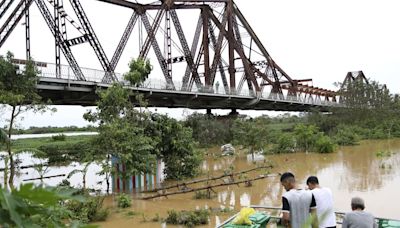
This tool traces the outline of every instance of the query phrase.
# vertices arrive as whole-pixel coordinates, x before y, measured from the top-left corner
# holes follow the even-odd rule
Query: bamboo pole
[[[149,192],[165,191],[165,190],[173,188],[185,187],[188,185],[204,182],[217,180],[220,179],[227,177],[236,176],[238,175],[247,173],[264,168],[273,168],[273,166],[272,165],[269,165],[265,166],[257,167],[246,170],[243,171],[230,174],[223,174],[219,176],[204,178],[176,184],[168,186],[157,188],[152,189],[150,190],[144,191],[144,193]]]
[[[47,176],[40,178],[41,177],[37,178],[24,179],[23,181],[31,181],[35,180],[48,179],[58,177],[63,177],[67,175],[65,174],[60,174],[58,175]]]
[[[170,195],[183,194],[197,191],[210,189],[218,187],[228,186],[232,185],[236,185],[247,182],[250,182],[266,178],[271,177],[275,177],[279,175],[280,174],[269,174],[265,175],[262,175],[258,177],[252,179],[248,179],[240,181],[233,182],[227,183],[223,183],[201,187],[191,189],[187,189],[179,191],[163,193],[149,196],[143,197],[138,199],[145,200],[161,197],[165,197]]]

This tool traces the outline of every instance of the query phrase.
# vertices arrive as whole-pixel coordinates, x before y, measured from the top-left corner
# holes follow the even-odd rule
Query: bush
[[[66,139],[66,135],[62,134],[57,134],[59,135],[53,135],[52,138],[53,141],[65,141]]]
[[[349,126],[343,126],[343,125],[338,127],[336,135],[334,137],[335,142],[340,145],[356,145],[359,140],[360,140],[360,136],[356,133],[356,131],[353,127]]]
[[[321,153],[330,153],[334,151],[336,146],[334,142],[327,136],[323,135],[320,135],[317,139],[315,143],[315,148],[316,152]]]
[[[170,211],[168,211],[168,215],[165,221],[167,224],[178,225],[183,225],[186,227],[193,227],[197,225],[204,225],[208,224],[208,218],[210,214],[209,210],[203,209],[202,210],[188,211],[184,211],[178,212],[174,210]]]
[[[86,200],[87,201],[81,202],[74,200],[65,202],[65,207],[69,210],[71,211],[71,215],[72,219],[81,221],[82,222],[86,223],[90,222],[105,221],[107,218],[109,213],[108,209],[104,209],[103,206],[104,197],[97,196],[95,197],[91,197]]]
[[[295,150],[295,143],[294,139],[292,135],[288,133],[284,133],[280,135],[277,141],[277,143],[272,149],[273,152],[276,153],[287,153],[294,152]]]
[[[131,206],[131,197],[129,195],[125,194],[121,193],[123,194],[118,195],[116,199],[117,200],[117,204],[119,208],[127,208]]]

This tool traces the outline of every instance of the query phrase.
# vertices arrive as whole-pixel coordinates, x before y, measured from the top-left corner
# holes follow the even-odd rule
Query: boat
[[[266,206],[260,205],[251,205],[250,208],[252,208],[258,211],[263,211],[270,210],[274,211],[275,216],[270,213],[268,213],[268,224],[271,224],[276,223],[280,220],[281,216],[275,215],[280,213],[281,207]],[[396,219],[384,218],[380,217],[376,217],[376,221],[378,225],[378,228],[400,228],[400,220]],[[232,216],[226,220],[222,223],[216,226],[217,228],[221,228],[228,227],[227,225],[231,223],[239,213],[236,213],[236,214]],[[337,212],[339,211],[335,212],[337,219],[337,224],[342,224],[342,221],[345,214],[345,212]],[[244,226],[239,226],[242,227],[246,227]],[[258,226],[262,228],[264,227]]]

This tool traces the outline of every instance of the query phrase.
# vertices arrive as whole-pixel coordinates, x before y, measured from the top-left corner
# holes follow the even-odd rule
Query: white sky
[[[314,86],[333,89],[333,82],[342,81],[348,71],[363,70],[366,76],[370,78],[386,84],[393,93],[400,93],[400,19],[400,1],[396,0],[249,0],[236,0],[236,3],[274,60],[294,79],[312,78]],[[107,4],[93,0],[81,0],[84,8],[107,54],[110,59],[131,14],[131,10]],[[58,106],[58,113],[41,115],[27,114],[21,123],[22,127],[54,125],[58,126],[75,125],[81,126],[87,124],[81,117],[87,108]],[[40,14],[36,9],[31,9],[32,43],[32,55],[37,61],[54,62],[54,42],[48,29]],[[17,58],[25,58],[24,27],[21,22],[0,50],[0,54],[4,54],[8,50],[14,52]],[[99,64],[89,45],[85,44],[80,47],[72,47],[75,56],[82,67],[101,69]],[[130,52],[137,42],[131,39],[128,44],[117,68],[117,72],[126,72],[127,61],[136,55]],[[177,118],[189,110],[177,110],[157,109]],[[182,23],[191,23],[191,15],[186,15],[181,18]],[[249,112],[254,116],[265,112]],[[0,20],[0,25],[4,24],[4,18]],[[73,11],[67,7],[67,13]],[[4,111],[3,114],[0,120],[5,118]]]

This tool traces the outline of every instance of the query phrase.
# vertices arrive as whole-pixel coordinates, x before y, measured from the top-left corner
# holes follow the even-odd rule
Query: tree
[[[201,161],[201,156],[199,152],[194,149],[194,142],[191,129],[184,126],[176,120],[165,115],[153,114],[151,118],[153,124],[149,126],[147,131],[151,136],[159,139],[155,147],[159,154],[158,157],[164,161],[165,165],[165,169],[164,173],[166,174],[168,179],[172,179],[179,180],[185,178],[196,176],[198,167]]]
[[[152,70],[152,67],[149,61],[141,58],[137,58],[139,59],[132,59],[129,63],[129,70],[128,72],[124,74],[124,79],[128,81],[132,86],[140,86],[148,77]]]
[[[297,124],[294,130],[294,133],[296,138],[297,146],[301,149],[307,152],[312,148],[314,147],[314,143],[318,134],[318,129],[315,125],[311,125]]]
[[[84,118],[90,121],[95,122],[99,121],[98,134],[93,141],[94,154],[102,157],[99,159],[106,159],[108,163],[102,163],[103,171],[108,173],[112,170],[111,163],[111,157],[114,157],[124,164],[126,172],[121,174],[123,178],[133,175],[147,173],[151,173],[155,170],[156,158],[156,154],[154,153],[156,141],[145,134],[146,125],[149,121],[149,114],[146,112],[142,112],[135,109],[132,98],[134,97],[131,91],[122,87],[120,84],[115,84],[104,91],[98,91],[100,99],[97,103],[98,107],[96,112],[89,112],[84,115]],[[109,181],[106,179],[108,186],[109,188]]]
[[[250,153],[254,156],[254,150],[260,150],[264,149],[263,147],[267,144],[268,136],[268,129],[266,124],[267,120],[262,117],[254,119],[246,120],[239,120],[235,121],[233,130],[234,134],[234,140],[239,144],[249,149],[249,153]]]
[[[40,111],[45,111],[46,106],[44,106],[36,90],[36,85],[38,78],[38,71],[33,61],[29,60],[23,69],[19,69],[19,66],[12,64],[13,57],[12,53],[8,52],[6,57],[0,56],[0,104],[2,104],[9,108],[10,112],[10,118],[8,119],[7,134],[8,138],[10,139],[18,117],[23,113],[30,110],[35,112]],[[13,188],[14,177],[16,172],[11,140],[7,140],[6,143],[7,159],[4,160],[9,162],[5,166],[5,185],[7,185],[8,168],[9,166],[9,172],[8,183],[11,188]]]

